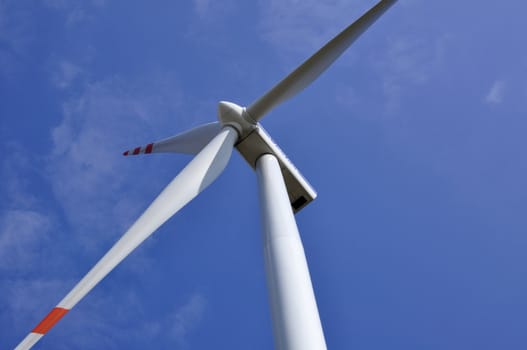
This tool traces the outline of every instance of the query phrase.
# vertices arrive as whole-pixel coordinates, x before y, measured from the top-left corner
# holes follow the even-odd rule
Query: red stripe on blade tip
[[[136,155],[140,153],[141,147],[136,147],[133,152],[133,155]]]
[[[153,147],[153,143],[151,143],[147,145],[145,149],[145,153],[148,154],[152,152]]]
[[[44,334],[48,332],[69,310],[67,309],[62,308],[58,307],[54,307],[51,311],[32,331],[33,333]]]

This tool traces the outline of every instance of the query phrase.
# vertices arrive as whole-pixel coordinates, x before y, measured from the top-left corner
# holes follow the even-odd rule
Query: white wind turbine
[[[123,155],[132,155],[165,152],[189,153],[197,155],[168,185],[129,229],[42,321],[28,334],[15,349],[29,349],[114,268],[161,225],[214,181],[224,171],[234,146],[257,172],[262,220],[265,266],[275,344],[276,349],[326,349],[325,341],[303,248],[293,214],[316,198],[316,193],[258,122],[267,113],[282,102],[292,97],[307,87],[321,74],[377,19],[397,0],[381,0],[360,18],[345,29],[270,90],[246,108],[230,102],[219,102],[218,122],[203,125],[176,136],[127,151]]]

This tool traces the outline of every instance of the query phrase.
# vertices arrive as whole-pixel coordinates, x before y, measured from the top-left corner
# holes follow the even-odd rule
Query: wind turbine
[[[188,153],[197,155],[168,185],[115,244],[36,327],[28,334],[15,349],[29,349],[45,334],[115,267],[168,219],[206,188],[221,174],[228,162],[234,146],[257,173],[262,221],[265,266],[275,344],[276,349],[325,349],[326,345],[304,252],[294,215],[317,197],[315,191],[260,125],[259,120],[273,108],[306,88],[334,62],[351,44],[397,0],[382,0],[345,29],[261,97],[245,108],[230,102],[219,102],[218,115],[219,121],[203,125],[181,134],[124,152],[124,156],[164,152]]]

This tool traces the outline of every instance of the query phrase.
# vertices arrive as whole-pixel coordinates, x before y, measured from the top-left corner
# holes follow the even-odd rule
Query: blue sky
[[[525,349],[527,316],[527,156],[527,88],[526,3],[516,0],[502,2],[401,0],[310,88],[272,112],[261,122],[319,193],[319,197],[297,215],[328,346],[333,349]],[[139,2],[47,0],[41,1],[0,0],[0,140],[3,153],[0,165],[0,348],[13,348],[73,286],[103,254],[190,158],[184,155],[121,156],[123,150],[172,135],[202,123],[215,120],[218,100],[249,104],[375,2],[275,0],[214,2],[208,0]],[[223,175],[134,252],[39,342],[38,349],[137,349],[272,348],[272,339],[261,248],[256,176],[237,153]]]

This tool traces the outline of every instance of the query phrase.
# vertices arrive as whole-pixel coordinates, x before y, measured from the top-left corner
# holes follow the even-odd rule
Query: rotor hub
[[[220,101],[218,105],[218,118],[223,127],[224,126],[228,125],[235,128],[239,134],[240,140],[243,140],[257,128],[257,124],[249,120],[251,120],[248,116],[245,108],[238,105],[234,103],[225,101]]]

